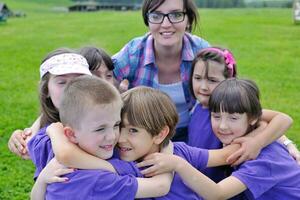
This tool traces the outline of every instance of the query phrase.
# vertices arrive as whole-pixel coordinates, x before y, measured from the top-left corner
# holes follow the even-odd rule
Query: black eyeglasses
[[[165,14],[157,12],[147,13],[148,20],[150,23],[157,24],[161,24],[163,21],[165,17],[167,17],[170,23],[179,23],[183,21],[184,21],[186,13],[184,12],[173,12]]]

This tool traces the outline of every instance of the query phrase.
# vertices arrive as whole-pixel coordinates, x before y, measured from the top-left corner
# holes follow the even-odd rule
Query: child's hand
[[[126,79],[125,79],[121,81],[119,87],[119,92],[122,93],[128,90],[129,85],[129,81]]]
[[[262,145],[253,137],[246,136],[244,137],[237,138],[233,140],[232,144],[239,144],[241,145],[240,149],[231,155],[227,158],[227,162],[234,166],[238,165],[248,160],[251,160],[256,159],[260,152],[262,148]]]
[[[48,126],[46,130],[47,135],[48,135],[50,138],[52,134],[59,134],[59,133],[63,134],[63,132],[64,132],[62,123],[58,122],[54,123],[53,123]]]
[[[60,177],[63,175],[74,172],[74,169],[72,168],[68,168],[59,163],[56,159],[57,158],[53,158],[46,166],[41,172],[39,176],[39,180],[43,183],[50,184],[48,183],[60,182],[64,182],[68,181],[68,178],[66,177]]]
[[[12,134],[8,142],[8,147],[12,153],[14,153],[24,159],[30,159],[27,148],[26,139],[30,136],[32,132],[31,129],[27,128],[23,130],[15,130]]]
[[[299,150],[298,150],[296,145],[293,143],[291,143],[286,146],[286,147],[289,152],[290,155],[296,160],[299,165],[300,165],[300,154]]]
[[[160,153],[154,153],[145,157],[143,161],[137,164],[137,165],[139,168],[148,166],[152,166],[148,168],[141,171],[141,173],[145,175],[147,177],[151,177],[160,174],[174,171],[177,165],[177,156],[172,155],[168,154]]]

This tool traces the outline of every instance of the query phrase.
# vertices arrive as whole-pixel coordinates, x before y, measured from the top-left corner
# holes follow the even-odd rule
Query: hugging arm
[[[275,111],[269,110],[264,109],[263,111],[261,120],[268,124],[265,126],[259,127],[250,133],[246,136],[235,139],[233,143],[241,143],[241,148],[236,152],[230,156],[229,161],[233,163],[233,165],[238,165],[243,162],[247,160],[251,160],[256,158],[259,154],[262,149],[282,136],[289,128],[292,125],[293,121],[291,117],[283,113]]]
[[[117,173],[115,169],[110,163],[106,161],[91,155],[82,150],[76,145],[68,140],[63,131],[63,127],[61,123],[55,123],[50,125],[47,129],[47,133],[51,139],[53,150],[56,157],[59,162],[66,166],[71,167],[85,169],[102,169]],[[173,177],[171,173],[161,174],[161,175],[150,178],[137,178],[138,184],[138,190],[135,198],[140,198],[155,197],[162,196],[168,193]]]
[[[174,171],[179,174],[187,186],[197,193],[197,194],[205,199],[226,199],[236,195],[240,193],[246,189],[246,186],[240,181],[236,178],[231,176],[217,184],[200,172],[195,168],[188,162],[182,158],[178,156],[174,155],[167,155],[156,153],[151,155],[149,159],[139,163],[139,166],[143,166],[152,165],[152,169],[151,173],[163,173],[169,171]],[[228,156],[239,148],[239,145],[230,145],[222,149],[216,150],[208,150],[209,156],[207,166],[210,167],[215,166],[222,165],[226,164],[226,160]]]
[[[41,172],[38,177],[31,191],[31,200],[38,200],[45,199],[46,190],[47,188],[47,184],[51,183],[60,182],[64,182],[68,181],[68,178],[60,176],[70,173],[74,171],[74,169],[67,168],[62,165],[54,158],[46,165],[46,166]]]

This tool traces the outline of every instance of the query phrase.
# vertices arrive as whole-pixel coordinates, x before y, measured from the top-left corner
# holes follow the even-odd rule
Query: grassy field
[[[33,183],[32,178],[34,168],[30,161],[24,161],[13,155],[8,151],[7,142],[13,129],[28,127],[38,115],[38,108],[37,87],[39,79],[39,64],[43,57],[51,50],[60,47],[78,48],[85,45],[94,45],[105,48],[111,54],[116,53],[124,44],[134,37],[142,35],[147,31],[143,24],[140,12],[108,12],[86,13],[70,13],[54,12],[52,8],[69,4],[68,0],[60,1],[56,0],[50,2],[39,0],[7,0],[6,2],[11,9],[26,12],[27,16],[23,18],[11,18],[5,23],[0,23],[0,89],[1,93],[0,104],[0,199],[27,199]],[[300,26],[293,25],[291,10],[285,9],[227,9],[213,10],[201,9],[200,14],[200,28],[194,33],[203,37],[212,44],[228,47],[233,51],[238,62],[238,69],[240,77],[247,77],[255,80],[261,88],[261,96],[264,107],[285,112],[292,116],[294,120],[294,125],[286,134],[300,146],[300,106],[299,102],[300,98]]]

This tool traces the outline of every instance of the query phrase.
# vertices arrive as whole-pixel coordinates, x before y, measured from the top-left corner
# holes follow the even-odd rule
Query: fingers
[[[48,183],[63,182],[67,182],[69,179],[66,177],[54,177],[50,179]]]
[[[23,132],[22,133],[23,138],[25,139],[32,134],[32,132],[31,128],[25,128]]]
[[[119,90],[121,94],[122,93],[128,90],[129,85],[129,81],[127,79],[123,79],[125,80],[122,80],[119,86]]]
[[[157,174],[155,172],[157,171],[157,167],[155,166],[156,165],[152,166],[148,168],[141,171],[142,174],[145,175],[150,176],[151,174],[155,174],[153,175]]]
[[[226,159],[226,162],[229,163],[233,164],[235,162],[240,158],[238,157],[241,157],[244,152],[244,150],[240,148],[240,149],[231,155]]]
[[[232,166],[236,166],[239,165],[247,160],[249,160],[251,159],[247,156],[243,155],[241,156],[240,156],[238,160],[233,163]]]
[[[145,160],[139,163],[137,163],[137,166],[138,168],[150,166],[154,164],[154,162],[151,158],[151,160]]]
[[[21,130],[18,130],[14,131],[10,138],[8,144],[8,148],[9,146],[10,151],[20,156],[24,153],[26,153],[26,148],[25,150],[26,144],[26,143],[23,137],[22,136],[23,131]]]

